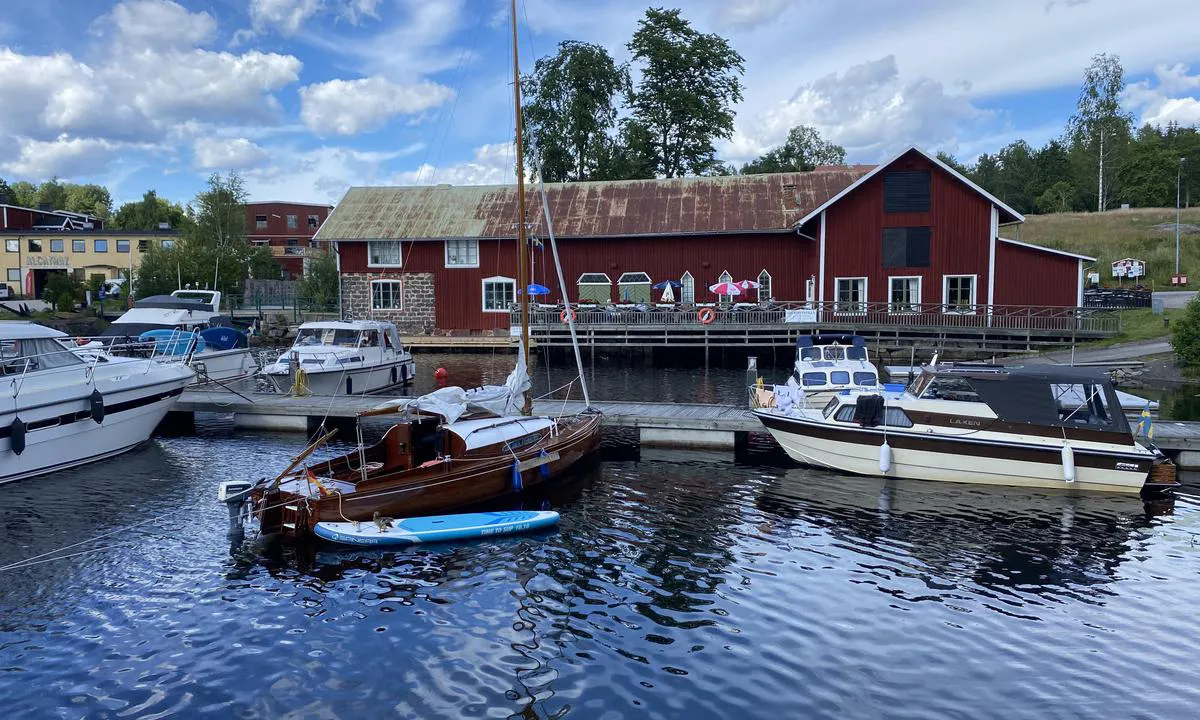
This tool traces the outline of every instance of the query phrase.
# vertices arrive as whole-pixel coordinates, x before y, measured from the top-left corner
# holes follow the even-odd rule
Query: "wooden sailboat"
[[[525,362],[529,340],[529,292],[520,293],[521,347],[516,369],[503,389],[435,393],[412,402],[392,401],[362,415],[403,414],[403,419],[388,430],[378,443],[335,458],[299,467],[330,435],[321,438],[293,461],[290,467],[275,478],[262,480],[249,491],[249,502],[264,534],[300,539],[312,537],[317,522],[370,522],[378,517],[405,518],[450,512],[509,495],[554,479],[599,448],[601,414],[591,409],[577,415],[560,417],[532,417]],[[516,109],[519,287],[527,291],[529,282],[519,74],[517,46],[516,3],[512,3],[514,82]],[[549,237],[557,259],[552,229]],[[548,209],[542,205],[549,226]]]

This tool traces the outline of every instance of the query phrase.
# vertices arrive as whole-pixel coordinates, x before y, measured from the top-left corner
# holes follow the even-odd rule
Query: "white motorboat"
[[[1008,367],[975,365],[968,367],[930,366],[904,391],[849,392],[833,396],[820,411],[802,406],[795,384],[780,386],[753,412],[794,461],[864,475],[1043,488],[1074,488],[1128,493],[1175,486],[1175,466],[1150,444],[1136,441],[1108,377],[1093,370],[1055,366]]]
[[[81,354],[86,359],[97,347],[120,353],[139,349],[145,354],[180,354],[196,371],[196,382],[227,381],[247,376],[258,370],[258,364],[250,350],[245,335],[239,331],[220,324],[225,320],[220,314],[221,292],[205,290],[178,290],[169,295],[151,296],[134,302],[134,306],[117,319],[95,340],[98,344],[86,343],[81,346]],[[138,348],[139,343],[155,343]]]
[[[39,475],[117,455],[145,442],[194,376],[193,370],[179,360],[125,358],[97,352],[88,361],[68,347],[71,341],[64,333],[26,321],[0,321],[0,450],[0,483]]]
[[[879,390],[879,373],[876,367],[868,361],[867,352],[863,338],[853,335],[802,335],[797,340],[794,376],[808,401],[820,408],[833,395],[849,390]]]
[[[311,322],[301,325],[293,346],[279,357],[276,362],[263,368],[262,374],[271,381],[277,391],[283,393],[296,389],[320,395],[362,394],[409,382],[415,377],[415,363],[411,353],[402,344],[395,325],[389,322],[360,320]]]

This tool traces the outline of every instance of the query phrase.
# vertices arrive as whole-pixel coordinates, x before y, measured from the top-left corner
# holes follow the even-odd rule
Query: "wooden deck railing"
[[[653,304],[573,305],[577,325],[584,327],[639,326],[671,326],[708,327],[823,324],[828,325],[897,326],[917,329],[972,328],[982,329],[1070,331],[1090,333],[1115,333],[1120,331],[1120,318],[1115,312],[1093,308],[1000,305],[893,304],[879,302],[839,303],[773,302],[764,304],[701,304],[690,306]],[[530,323],[534,326],[565,325],[560,305],[536,305],[531,308]],[[707,308],[712,310],[711,322],[702,322],[701,311]],[[519,324],[519,312],[514,308],[512,312],[512,324]]]

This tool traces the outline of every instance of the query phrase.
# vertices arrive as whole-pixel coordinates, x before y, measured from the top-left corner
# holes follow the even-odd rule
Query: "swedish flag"
[[[1153,439],[1153,421],[1150,414],[1149,405],[1141,413],[1140,418],[1136,426],[1136,431],[1138,435],[1144,435],[1151,440]]]

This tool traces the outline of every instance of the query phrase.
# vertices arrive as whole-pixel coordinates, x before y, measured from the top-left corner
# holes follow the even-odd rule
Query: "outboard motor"
[[[218,489],[218,501],[226,504],[229,514],[230,527],[228,533],[229,539],[240,538],[244,536],[244,525],[250,514],[249,493],[253,486],[252,482],[241,480],[222,481]]]

